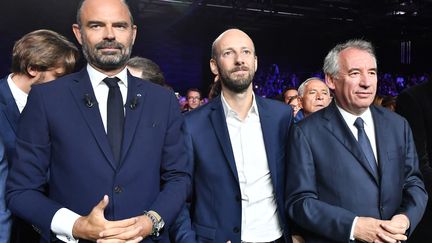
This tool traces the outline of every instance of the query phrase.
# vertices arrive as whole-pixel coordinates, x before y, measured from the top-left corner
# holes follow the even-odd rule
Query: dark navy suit
[[[8,243],[9,241],[10,232],[11,224],[11,216],[10,211],[6,208],[5,197],[5,184],[7,176],[7,171],[8,165],[6,159],[5,152],[5,148],[1,139],[0,137],[0,243]]]
[[[8,76],[7,76],[0,80],[0,136],[4,144],[5,159],[4,163],[12,163],[12,158],[16,155],[15,147],[17,127],[20,113],[7,81]],[[37,242],[39,239],[39,234],[33,230],[32,226],[17,217],[13,217],[13,222],[11,231],[10,242],[13,243],[18,243]],[[3,168],[7,170],[7,165]],[[4,229],[9,228],[5,226]]]
[[[17,158],[13,163],[7,185],[7,196],[8,204],[12,212],[35,225],[40,230],[45,242],[51,238],[50,226],[53,216],[60,208],[65,207],[81,215],[87,215],[106,193],[110,198],[110,202],[105,211],[105,217],[109,220],[118,220],[140,215],[146,210],[154,210],[160,214],[168,227],[173,221],[183,205],[189,191],[190,179],[181,128],[183,119],[178,107],[178,102],[173,93],[161,87],[128,75],[128,92],[125,113],[124,133],[120,165],[116,167],[87,71],[83,70],[48,83],[34,86],[31,91],[20,121],[17,139]],[[168,242],[167,234],[162,234],[158,242]],[[85,96],[90,96],[95,106],[88,105]],[[130,105],[135,96],[137,98],[136,105]],[[143,242],[151,242],[150,237]]]
[[[0,80],[0,135],[6,148],[6,153],[10,158],[15,152],[15,142],[18,122],[20,114],[17,106],[7,81],[7,76]]]
[[[408,216],[411,225],[408,234],[412,232],[422,217],[427,201],[427,195],[421,177],[418,165],[418,161],[410,128],[406,120],[387,109],[370,106],[375,128],[379,179],[375,179],[358,143],[336,106],[334,101],[330,106],[313,114],[293,127],[290,135],[289,152],[289,162],[287,167],[286,186],[287,209],[289,216],[303,231],[302,235],[307,242],[349,242],[351,228],[355,215],[387,220],[396,214],[404,213]]]
[[[176,242],[190,243],[195,242],[207,242],[224,243],[228,240],[234,243],[241,242],[241,233],[242,209],[241,194],[237,171],[223,107],[220,95],[208,104],[186,114],[185,119],[189,157],[193,160],[194,169],[193,180],[193,193],[189,207],[190,211],[185,208],[181,213],[172,229],[172,236]],[[284,172],[286,161],[286,149],[288,132],[293,119],[291,108],[287,109],[286,105],[280,102],[266,99],[256,96],[256,100],[272,183],[275,194],[279,219],[287,242],[291,242],[287,221],[283,212],[284,194]]]

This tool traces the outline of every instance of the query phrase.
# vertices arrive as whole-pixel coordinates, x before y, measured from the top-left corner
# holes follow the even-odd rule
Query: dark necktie
[[[359,116],[355,121],[354,125],[358,130],[358,141],[369,164],[373,173],[376,178],[378,177],[378,172],[377,165],[370,141],[367,136],[364,129],[364,121]]]
[[[119,88],[118,83],[120,81],[117,77],[111,78],[108,77],[103,80],[109,88],[107,107],[107,134],[112,151],[114,156],[115,162],[117,166],[120,164],[120,160],[121,148],[123,136],[124,112],[123,102],[122,95]]]

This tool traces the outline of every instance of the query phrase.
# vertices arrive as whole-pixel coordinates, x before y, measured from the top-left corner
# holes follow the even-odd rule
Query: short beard
[[[223,72],[218,66],[218,70],[221,75],[220,78],[221,83],[223,87],[231,91],[238,94],[243,93],[248,89],[251,84],[254,77],[254,73],[250,73],[247,77],[239,79],[231,79],[229,75],[225,72]],[[233,72],[239,69],[241,67],[230,70],[229,69],[229,73]],[[249,71],[249,69],[246,70]]]
[[[93,49],[86,43],[88,42],[83,42],[82,46],[82,50],[85,58],[89,63],[102,70],[111,71],[125,66],[130,57],[131,53],[131,44],[127,48],[122,44],[115,41],[107,41],[105,40],[95,45]],[[121,52],[118,54],[108,54],[110,53],[104,54],[98,53],[98,50],[104,47],[111,47],[118,48]]]

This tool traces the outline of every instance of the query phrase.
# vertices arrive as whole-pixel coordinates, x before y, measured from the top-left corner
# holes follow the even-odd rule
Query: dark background
[[[362,38],[373,42],[377,51],[379,71],[405,75],[414,74],[431,73],[430,57],[432,56],[432,0],[265,0],[244,1],[240,0],[187,0],[130,0],[128,2],[138,27],[138,35],[132,54],[150,58],[160,65],[169,84],[182,93],[189,87],[198,87],[206,93],[209,85],[213,78],[209,69],[211,42],[224,30],[231,27],[237,27],[248,33],[254,40],[259,60],[259,71],[264,72],[271,69],[272,64],[277,64],[281,73],[296,73],[301,78],[320,72],[325,55],[335,44],[351,38]],[[32,30],[44,28],[60,32],[78,45],[72,33],[71,26],[74,22],[78,0],[9,0],[1,2],[0,13],[0,75],[5,77],[9,72],[11,51],[14,41]],[[411,41],[411,63],[401,64],[401,44],[405,41]],[[84,66],[82,59],[78,68]]]

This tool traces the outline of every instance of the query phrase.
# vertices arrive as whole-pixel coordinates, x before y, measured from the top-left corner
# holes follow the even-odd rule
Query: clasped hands
[[[84,239],[98,242],[99,243],[136,243],[141,241],[151,233],[152,229],[152,222],[149,217],[144,215],[122,220],[114,221],[107,221],[104,216],[104,211],[110,200],[106,194],[101,201],[93,208],[89,215],[78,218],[74,223],[72,232],[75,239]]]
[[[407,240],[407,236],[405,234],[410,225],[409,219],[406,215],[402,214],[398,214],[393,216],[391,220],[379,220],[374,218],[366,217],[359,217],[355,226],[354,235],[354,239],[366,242],[381,243],[396,243]]]

